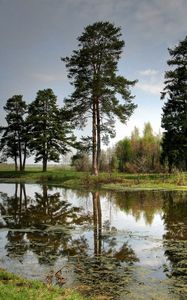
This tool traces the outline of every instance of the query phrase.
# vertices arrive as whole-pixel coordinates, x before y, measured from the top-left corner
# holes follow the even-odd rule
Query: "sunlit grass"
[[[59,287],[49,286],[39,281],[26,280],[16,275],[10,273],[0,268],[0,299],[3,300],[54,300],[84,300],[84,298],[77,293],[69,289],[67,290]]]
[[[118,172],[110,173],[100,173],[99,176],[94,176],[89,172],[80,172],[76,171],[72,168],[68,167],[49,165],[47,172],[42,172],[42,166],[34,166],[32,165],[28,166],[24,172],[14,172],[14,165],[2,164],[0,166],[0,179],[6,181],[18,181],[31,182],[44,183],[64,186],[74,188],[80,188],[84,187],[89,188],[103,188],[115,189],[136,188],[146,188],[153,189],[157,188],[161,189],[180,189],[187,190],[187,172],[177,172],[170,174],[163,173],[145,174],[138,174],[116,173]]]

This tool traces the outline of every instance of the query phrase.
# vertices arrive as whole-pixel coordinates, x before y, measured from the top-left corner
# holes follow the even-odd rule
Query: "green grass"
[[[171,174],[137,174],[115,173],[100,173],[99,176],[94,176],[87,172],[78,172],[70,168],[65,169],[65,168],[50,165],[47,172],[42,172],[41,167],[28,166],[25,172],[16,172],[13,170],[13,166],[4,164],[6,165],[0,165],[0,180],[3,182],[18,182],[20,181],[34,183],[43,183],[50,184],[72,188],[85,188],[89,189],[96,188],[102,188],[115,190],[134,189],[162,189],[187,190],[187,172],[178,172]]]
[[[87,300],[81,296],[77,293],[69,289],[65,289],[57,287],[48,286],[42,282],[38,281],[27,280],[6,271],[0,268],[0,299],[3,300],[59,300]]]
[[[21,181],[42,182],[50,182],[61,183],[65,181],[74,179],[79,178],[80,178],[85,175],[85,173],[79,172],[74,171],[70,169],[66,169],[58,167],[51,166],[49,167],[47,172],[42,172],[42,171],[41,167],[36,167],[28,166],[24,172],[14,171],[14,169],[12,165],[0,165],[0,177],[1,181],[3,179],[11,181]]]
[[[111,184],[103,185],[103,189],[118,191],[133,190],[172,190],[187,191],[187,186],[176,186],[175,184],[167,183],[164,184],[160,183],[143,183],[145,184],[133,185],[127,186],[120,184]]]

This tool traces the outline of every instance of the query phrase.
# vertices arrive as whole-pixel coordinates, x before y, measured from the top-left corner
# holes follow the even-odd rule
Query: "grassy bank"
[[[81,296],[77,293],[69,289],[63,289],[59,287],[49,286],[39,281],[26,280],[16,275],[10,273],[0,268],[0,299],[3,300],[54,300],[87,300]]]
[[[43,183],[74,188],[86,188],[90,189],[95,188],[101,188],[115,190],[138,189],[158,189],[181,190],[187,190],[187,173],[178,172],[171,174],[135,174],[113,173],[100,173],[99,177],[90,175],[90,173],[86,172],[78,172],[71,169],[66,169],[58,167],[50,166],[47,172],[42,172],[40,168],[31,166],[27,168],[25,172],[15,172],[12,165],[0,165],[0,181],[5,182],[13,182],[17,181],[35,183]]]

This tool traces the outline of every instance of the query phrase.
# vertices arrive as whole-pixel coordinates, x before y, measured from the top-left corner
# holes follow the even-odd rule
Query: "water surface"
[[[75,287],[85,295],[104,295],[110,297],[107,299],[186,299],[187,293],[187,193],[183,192],[134,191],[122,192],[99,192],[75,191],[41,185],[9,184],[0,184],[0,266],[10,271],[31,279],[40,279],[49,283]]]

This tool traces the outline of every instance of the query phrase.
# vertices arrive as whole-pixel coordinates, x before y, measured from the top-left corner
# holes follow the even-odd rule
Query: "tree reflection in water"
[[[7,236],[7,242],[6,246],[7,254],[11,259],[17,258],[21,261],[24,261],[24,255],[30,253],[34,253],[38,259],[39,264],[54,265],[58,257],[67,257],[70,264],[74,266],[72,271],[72,275],[75,279],[76,284],[80,287],[84,287],[84,293],[86,290],[86,295],[103,294],[113,296],[116,300],[119,293],[127,287],[130,277],[130,271],[127,264],[137,260],[134,252],[126,242],[121,248],[117,245],[115,228],[106,227],[106,222],[102,226],[102,215],[100,197],[99,192],[92,192],[92,203],[93,213],[88,215],[83,211],[81,207],[76,207],[61,198],[59,192],[55,192],[50,191],[47,185],[42,186],[42,193],[36,192],[33,198],[27,196],[24,184],[16,184],[14,196],[10,197],[4,193],[1,209],[1,213],[6,224],[9,229]],[[87,233],[90,229],[90,225],[93,225],[93,253],[92,250],[92,241],[84,234],[72,235],[72,231],[78,226],[82,226]]]
[[[92,193],[93,215],[93,239],[94,243],[93,255],[86,255],[85,250],[88,250],[88,243],[85,243],[86,247],[84,251],[79,253],[75,270],[77,277],[81,285],[81,292],[88,296],[102,294],[109,297],[112,299],[118,299],[121,293],[128,293],[128,284],[131,278],[130,272],[131,274],[130,268],[128,268],[128,263],[132,263],[138,259],[131,247],[126,243],[119,249],[116,248],[117,244],[115,236],[113,236],[110,226],[110,222],[105,222],[104,226],[102,226],[102,212],[101,208],[100,195],[98,191]],[[107,243],[107,247],[103,246]]]
[[[13,257],[19,257],[19,260],[22,260],[24,255],[27,251],[31,251],[37,255],[40,265],[41,263],[48,264],[53,264],[59,256],[61,252],[61,248],[66,248],[67,243],[71,238],[71,229],[75,227],[76,224],[82,224],[90,219],[82,213],[82,208],[74,207],[66,201],[60,199],[60,193],[49,193],[46,184],[42,188],[42,193],[35,193],[35,199],[26,196],[25,185],[23,184],[15,184],[15,194],[11,198],[4,194],[4,200],[0,209],[6,226],[10,229],[7,235],[8,242],[6,246],[8,256]]]
[[[164,238],[165,255],[166,255],[171,263],[171,270],[166,270],[168,274],[173,280],[173,287],[181,298],[184,293],[187,297],[187,196],[185,192],[170,192],[164,194],[164,214],[163,218],[165,224],[166,232],[163,238]]]
[[[10,197],[5,193],[1,193],[0,211],[2,216],[0,224],[0,228],[8,228],[6,247],[7,254],[12,261],[17,258],[24,263],[25,255],[36,255],[39,265],[49,266],[53,269],[57,266],[70,266],[69,271],[62,275],[81,290],[85,295],[105,295],[113,299],[119,299],[121,293],[127,294],[134,278],[135,269],[133,265],[138,259],[134,251],[126,240],[139,239],[144,248],[143,234],[155,222],[153,222],[156,215],[163,221],[165,228],[163,239],[159,244],[170,262],[170,269],[165,268],[171,282],[177,290],[179,295],[185,295],[187,275],[187,217],[187,204],[186,193],[178,192],[150,192],[140,191],[132,192],[128,191],[115,193],[109,192],[100,192],[96,191],[91,193],[84,191],[63,192],[63,197],[59,192],[55,192],[46,185],[41,187],[41,192],[37,192],[31,197],[27,196],[25,184],[15,184],[15,190],[14,195]],[[138,238],[138,232],[133,236],[133,232],[128,229],[124,220],[124,227],[116,225],[121,231],[114,227],[110,219],[115,210],[123,212],[125,216],[133,216],[133,221],[145,223],[142,235]],[[71,197],[76,196],[76,205],[72,204]],[[106,204],[111,206],[106,208],[102,202],[104,198]],[[131,243],[138,254],[136,244]],[[155,244],[147,240],[150,247]],[[83,210],[81,203],[85,206]]]
[[[112,197],[114,202],[119,206],[121,210],[127,212],[125,213],[130,214],[135,217],[136,221],[138,221],[141,217],[142,216],[145,221],[145,224],[150,225],[152,224],[155,214],[161,214],[162,212],[163,200],[162,193],[161,193],[157,191],[125,191],[123,192],[119,192],[115,193]]]
[[[99,192],[97,191],[93,193],[92,192],[93,206],[93,217],[94,235],[94,252],[95,256],[97,256],[101,255],[101,248],[102,230],[102,216],[100,199]]]

